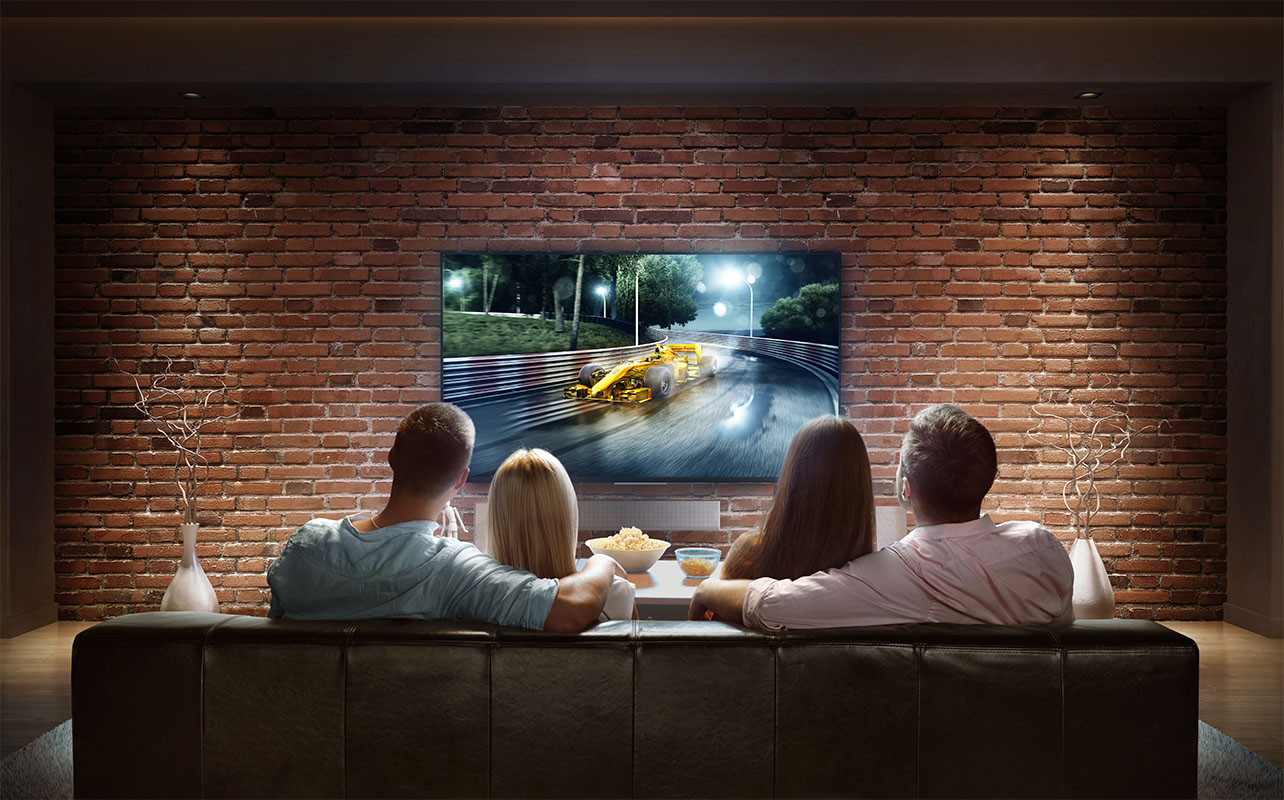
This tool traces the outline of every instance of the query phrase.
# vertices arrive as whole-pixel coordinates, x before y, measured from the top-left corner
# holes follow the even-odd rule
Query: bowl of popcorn
[[[715,548],[691,547],[675,549],[675,556],[684,574],[691,578],[707,578],[713,575],[721,556],[721,551]]]
[[[669,546],[668,542],[651,538],[636,527],[623,527],[616,535],[588,540],[585,544],[593,554],[607,555],[616,560],[626,572],[635,573],[645,572],[653,566]]]

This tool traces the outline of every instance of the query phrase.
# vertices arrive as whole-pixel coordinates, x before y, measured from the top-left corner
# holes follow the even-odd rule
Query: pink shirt
[[[986,515],[971,522],[918,527],[896,543],[839,567],[794,580],[755,579],[749,586],[743,608],[744,624],[763,629],[802,629],[926,622],[1017,624],[1072,621],[1072,567],[1064,547],[1046,528],[1031,522],[1008,522],[998,526]]]

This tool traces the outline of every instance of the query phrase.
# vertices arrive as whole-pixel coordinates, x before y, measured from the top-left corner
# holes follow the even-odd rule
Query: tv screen
[[[703,481],[775,481],[792,435],[809,419],[838,412],[841,265],[837,254],[452,254],[443,258],[442,397],[468,411],[477,427],[471,479],[488,481],[502,461],[518,447],[544,448],[559,458],[575,480],[628,482]]]

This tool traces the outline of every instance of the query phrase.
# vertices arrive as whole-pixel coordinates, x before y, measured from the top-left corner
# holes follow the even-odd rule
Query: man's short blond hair
[[[470,462],[475,438],[473,421],[462,409],[452,404],[438,402],[421,406],[404,418],[400,424],[389,457],[389,463],[393,471],[393,490],[424,496],[436,497],[449,490]]]

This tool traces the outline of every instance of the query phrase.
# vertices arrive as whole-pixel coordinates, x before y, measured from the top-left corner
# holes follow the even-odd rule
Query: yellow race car
[[[591,363],[581,367],[578,383],[564,389],[563,397],[625,403],[642,403],[654,399],[665,399],[672,393],[674,386],[698,378],[716,375],[718,366],[716,357],[711,354],[702,354],[700,344],[657,345],[651,354],[622,363],[608,370],[600,364]]]

